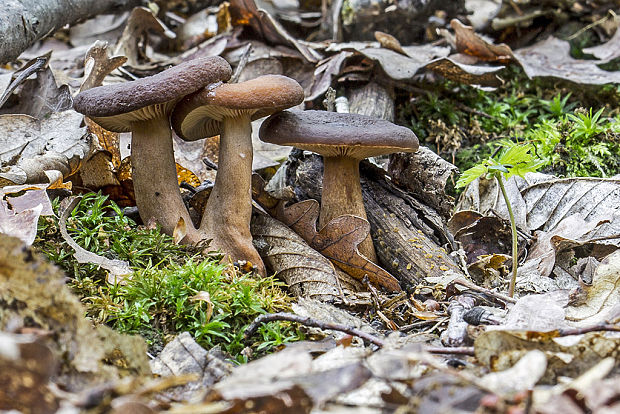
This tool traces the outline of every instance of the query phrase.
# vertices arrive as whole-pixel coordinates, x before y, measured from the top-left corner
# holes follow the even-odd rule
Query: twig
[[[423,320],[421,321],[415,322],[411,324],[400,327],[399,331],[405,333],[414,329],[427,325],[431,325],[435,324],[436,320]]]
[[[371,334],[367,333],[355,328],[340,324],[320,321],[315,319],[294,314],[281,312],[281,313],[264,314],[257,317],[248,327],[244,332],[244,336],[246,339],[253,335],[261,324],[278,320],[294,322],[307,326],[314,327],[325,330],[333,330],[342,332],[359,337],[364,340],[380,347],[382,347],[386,344],[384,340]]]
[[[303,325],[317,328],[325,330],[333,330],[343,332],[347,334],[359,337],[368,342],[381,347],[385,346],[385,341],[378,337],[355,328],[340,324],[320,321],[310,317],[304,317],[296,314],[280,312],[281,313],[264,314],[259,316],[248,326],[244,332],[244,338],[248,339],[255,333],[261,324],[279,320],[299,323]],[[433,354],[474,355],[474,347],[423,347],[425,351]]]
[[[475,356],[474,347],[425,347],[424,350],[432,354],[456,355],[462,355]]]
[[[237,66],[234,73],[228,83],[238,83],[241,73],[247,64],[249,59],[250,53],[252,48],[252,44],[250,41],[245,47],[241,55],[241,57]]]
[[[620,325],[603,323],[587,327],[577,328],[568,328],[558,329],[558,335],[561,337],[585,334],[590,332],[607,331],[616,332],[620,332]]]
[[[475,284],[464,279],[458,278],[460,279],[455,279],[452,283],[461,285],[475,291],[483,293],[492,297],[494,297],[502,301],[514,304],[518,301],[513,298],[491,290],[475,285]]]
[[[601,24],[611,17],[611,18],[615,19],[616,15],[613,10],[610,9],[606,15],[602,18],[582,28],[573,34],[566,38],[567,42],[574,39],[586,31],[592,29],[592,28]]]

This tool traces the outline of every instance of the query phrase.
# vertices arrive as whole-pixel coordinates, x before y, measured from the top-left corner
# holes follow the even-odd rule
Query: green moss
[[[69,285],[87,307],[88,316],[97,323],[105,323],[122,332],[139,334],[145,337],[152,348],[157,349],[165,344],[169,336],[185,331],[192,333],[198,342],[208,348],[219,344],[236,359],[243,362],[246,357],[240,353],[246,345],[243,340],[243,330],[257,316],[263,313],[289,310],[290,297],[285,294],[283,283],[271,278],[263,278],[250,274],[243,274],[231,265],[221,263],[218,256],[206,257],[191,248],[174,244],[172,238],[155,229],[141,227],[124,215],[119,207],[100,194],[86,194],[67,220],[68,233],[85,249],[108,258],[128,261],[135,272],[123,285],[112,285],[105,282],[106,272],[93,264],[79,264],[73,257],[73,251],[60,236],[57,218],[41,218],[35,246],[66,271],[69,278]],[[303,335],[286,323],[275,322],[263,326],[251,346],[263,352],[283,343],[300,339]],[[56,200],[54,206],[57,213],[60,205]]]
[[[610,176],[620,173],[618,157],[618,130],[617,105],[620,100],[620,88],[615,85],[576,87],[565,81],[539,78],[529,79],[519,67],[511,66],[504,70],[501,76],[506,82],[496,90],[488,91],[447,81],[436,84],[426,93],[422,93],[400,107],[398,122],[409,127],[424,141],[443,157],[464,171],[477,164],[511,143],[532,143],[537,155],[545,161],[546,171],[556,174],[570,176]],[[576,110],[577,105],[588,109]]]

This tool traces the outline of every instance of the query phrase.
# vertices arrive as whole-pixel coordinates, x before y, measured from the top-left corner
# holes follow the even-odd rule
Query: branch
[[[37,41],[53,33],[67,24],[74,24],[103,13],[116,13],[140,5],[142,0],[3,0],[2,8],[0,8],[0,33],[2,33],[2,40],[0,44],[0,65],[16,59],[25,50]]]
[[[320,321],[315,319],[294,314],[281,312],[281,313],[266,314],[258,316],[246,329],[243,336],[247,339],[253,335],[261,324],[277,320],[296,322],[306,326],[314,327],[325,330],[331,330],[343,332],[355,336],[359,337],[368,342],[381,347],[385,346],[385,340],[355,328],[340,324]],[[474,355],[474,347],[424,347],[423,350],[432,354]]]
[[[272,314],[266,314],[258,316],[248,327],[244,332],[244,336],[246,339],[253,335],[260,325],[268,322],[280,320],[300,323],[300,324],[325,330],[333,330],[343,332],[347,334],[359,337],[368,342],[376,345],[380,347],[384,347],[385,341],[382,339],[355,328],[340,324],[320,321],[312,318],[289,313],[274,313]]]

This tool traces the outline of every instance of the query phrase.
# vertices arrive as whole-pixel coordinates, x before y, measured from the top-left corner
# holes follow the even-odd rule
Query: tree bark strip
[[[103,13],[116,13],[140,5],[142,0],[3,0],[0,10],[0,31],[2,38],[0,45],[0,65],[15,59],[32,44],[68,24],[74,24]]]

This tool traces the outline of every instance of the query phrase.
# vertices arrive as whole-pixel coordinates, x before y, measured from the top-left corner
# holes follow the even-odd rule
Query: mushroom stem
[[[367,217],[363,200],[360,183],[359,160],[354,158],[342,156],[343,157],[324,157],[323,189],[321,203],[321,209],[319,219],[319,226],[321,228],[330,221],[335,218],[345,214],[351,214],[367,220]],[[377,263],[377,258],[371,237],[369,236],[358,245],[359,252],[373,262]],[[329,188],[329,192],[324,190]]]
[[[218,161],[218,167],[214,186],[207,202],[200,226],[200,231],[207,239],[211,239],[210,250],[217,249],[227,253],[233,259],[247,260],[253,264],[261,275],[265,275],[265,269],[262,260],[253,245],[250,230],[250,224],[252,211],[251,181],[253,153],[251,134],[251,121],[249,115],[242,115],[237,117],[223,118]]]
[[[172,235],[180,217],[184,220],[187,227],[187,240],[192,239],[196,232],[186,207],[183,202],[178,184],[170,126],[167,117],[159,117],[151,120],[133,123],[133,128],[131,146],[132,177],[136,202],[142,221],[146,224],[153,220],[160,225],[164,233]]]

